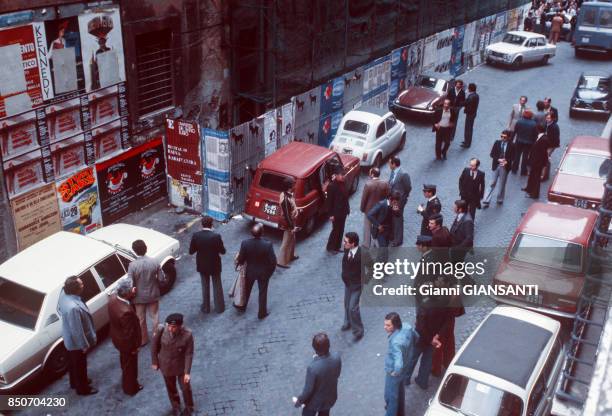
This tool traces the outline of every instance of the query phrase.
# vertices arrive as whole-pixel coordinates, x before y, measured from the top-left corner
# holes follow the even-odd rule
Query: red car
[[[427,75],[420,75],[414,84],[400,94],[396,100],[390,106],[390,110],[397,116],[406,113],[420,114],[428,116],[433,116],[437,108],[442,105],[442,99],[446,96],[449,86],[449,82],[443,79]]]
[[[285,179],[290,178],[295,182],[294,194],[299,214],[296,220],[296,226],[300,227],[305,235],[310,234],[314,228],[317,218],[324,213],[325,190],[332,171],[339,164],[344,170],[347,189],[353,194],[358,188],[360,168],[360,161],[357,157],[345,154],[340,154],[320,146],[299,142],[291,142],[266,158],[259,164],[248,192],[243,216],[253,221],[257,221],[274,228],[281,228],[285,226],[279,202],[280,195]]]
[[[577,309],[577,304],[584,285],[589,243],[594,236],[594,229],[598,215],[595,211],[581,209],[565,205],[534,203],[524,216],[515,233],[494,279],[494,285],[510,286],[515,285],[538,285],[538,295],[509,297],[493,297],[499,302],[522,307],[555,316],[572,318]]]
[[[561,161],[560,166],[548,190],[548,201],[571,205],[582,208],[591,209],[597,209],[601,203],[604,191],[607,173],[610,168],[611,161],[608,141],[600,137],[578,136],[569,143]]]

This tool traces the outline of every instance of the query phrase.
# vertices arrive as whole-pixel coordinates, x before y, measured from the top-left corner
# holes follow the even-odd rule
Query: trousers
[[[181,405],[180,397],[177,388],[177,380],[183,395],[183,400],[185,404],[185,408],[192,411],[194,407],[193,397],[191,387],[191,383],[184,383],[184,374],[179,376],[164,376],[164,380],[168,395],[170,401],[173,409],[180,409]]]
[[[344,326],[350,326],[354,335],[359,336],[363,335],[364,329],[360,313],[360,308],[359,303],[362,290],[360,286],[355,288],[345,285],[344,302],[345,315],[344,320]]]
[[[212,274],[200,273],[202,288],[202,310],[205,314],[210,312],[210,285],[212,279],[213,293],[214,305],[216,313],[223,313],[225,308],[224,301],[224,296],[220,274]]]
[[[466,113],[464,132],[464,142],[466,147],[470,147],[471,145],[473,134],[473,128],[476,115],[467,115]]]
[[[404,376],[393,376],[386,374],[385,378],[384,397],[386,408],[385,416],[404,416],[405,412],[405,403]]]
[[[159,302],[158,301],[145,304],[135,304],[135,311],[140,323],[142,344],[146,344],[148,341],[148,331],[146,317],[147,313],[152,318],[153,322],[153,330],[157,329],[159,322]]]
[[[370,248],[371,244],[371,222],[364,215],[364,220],[363,239],[362,246],[366,248]]]
[[[450,145],[451,139],[452,127],[440,127],[436,132],[435,152],[437,160],[443,158],[441,157],[446,157],[447,152]]]
[[[258,295],[259,308],[258,312],[258,316],[262,317],[267,314],[267,294],[269,279],[260,279],[256,280],[247,278],[245,288],[245,302],[244,307],[246,308],[249,300],[252,289],[257,280],[259,294]]]
[[[81,350],[68,350],[68,357],[69,360],[68,365],[70,386],[76,390],[80,395],[87,392],[91,389],[88,383],[87,366],[87,355]]]
[[[515,173],[517,172],[520,166],[521,175],[526,175],[527,173],[528,157],[532,144],[524,143],[516,143],[516,150],[517,152],[514,159],[512,167],[512,172]]]
[[[540,191],[541,177],[543,166],[532,166],[530,170],[527,184],[526,191],[531,197],[535,198],[539,198]]]
[[[121,365],[121,387],[125,394],[133,395],[138,393],[138,353],[134,354],[130,351],[119,351],[119,362]]]
[[[327,250],[331,251],[334,250],[340,250],[343,237],[346,219],[346,216],[342,217],[335,217],[332,223],[332,229],[329,236],[327,246]]]
[[[508,174],[508,172],[505,167],[499,166],[493,171],[493,177],[489,192],[487,194],[483,202],[487,204],[491,203],[492,195],[499,181],[499,185],[497,197],[497,202],[503,202],[505,195],[505,190]]]
[[[284,230],[283,237],[279,252],[278,264],[286,266],[293,260],[296,242],[296,238],[295,233],[291,230]]]
[[[432,374],[437,375],[442,375],[442,367],[448,368],[455,354],[455,338],[454,333],[455,319],[452,318],[444,331],[440,333],[440,341],[443,345],[439,348],[433,350],[432,363]]]
[[[420,356],[420,361],[418,373],[415,382],[424,389],[427,389],[428,385],[429,375],[431,373],[433,354],[433,348],[432,344],[424,345],[418,342],[415,346],[415,352],[409,365],[404,384],[409,385],[415,367]]]

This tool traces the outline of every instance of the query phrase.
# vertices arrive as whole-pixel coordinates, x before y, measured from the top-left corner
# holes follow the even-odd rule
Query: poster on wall
[[[448,75],[450,71],[451,59],[454,36],[454,29],[453,28],[438,32],[437,37],[436,48],[434,52],[435,56],[434,67],[433,72],[434,72],[443,76]]]
[[[264,141],[265,155],[266,157],[273,153],[277,150],[277,119],[276,115],[277,111],[276,109],[267,112],[263,115],[264,121]]]
[[[342,109],[345,83],[343,77],[338,77],[321,85],[320,92],[320,115],[328,115]]]
[[[363,91],[363,76],[364,70],[362,66],[343,75],[345,85],[344,89],[343,104],[343,110],[345,114],[355,108],[355,106],[362,101]]]
[[[432,73],[436,64],[437,58],[437,46],[438,34],[433,34],[423,39],[423,50],[422,71],[425,73]]]
[[[2,159],[6,161],[14,157],[33,150],[39,147],[36,119],[36,113],[32,111],[23,114],[5,119],[0,124],[0,144]]]
[[[167,174],[174,179],[184,182],[200,185],[202,184],[202,174],[200,140],[200,129],[197,122],[186,121],[178,119],[166,119],[166,150]]]
[[[167,195],[167,185],[163,144],[161,136],[147,143],[129,150],[111,159],[96,164],[96,169],[103,222],[108,225],[128,214],[137,210],[141,209]]]
[[[202,185],[200,185],[178,180],[169,176],[168,175],[169,187],[169,197],[170,203],[174,206],[187,208],[186,209],[198,212],[203,212],[202,195]]]
[[[230,148],[228,132],[209,129],[203,129],[202,131],[206,156],[205,183],[205,188],[204,193],[207,199],[207,203],[206,210],[207,214],[218,220],[222,221],[228,218],[231,211],[230,198],[231,193],[230,174],[230,157],[229,150]],[[261,125],[251,122],[248,127],[253,129],[253,137],[258,137],[260,126]],[[255,131],[257,126],[257,134]]]
[[[325,147],[329,147],[338,129],[343,116],[342,109],[332,114],[321,117],[319,128],[318,141],[318,145]]]
[[[36,242],[61,230],[60,216],[56,191],[55,184],[48,184],[15,198],[11,202],[11,206],[17,239],[18,249],[23,250]]]
[[[219,172],[230,172],[229,136],[227,132],[209,129],[205,129],[202,131],[205,151],[206,170],[213,170]]]
[[[408,62],[407,69],[406,82],[407,86],[411,86],[415,84],[418,76],[421,72],[423,61],[424,41],[425,40],[421,39],[413,43],[408,46]]]
[[[57,199],[59,203],[59,208],[62,230],[83,234],[86,234],[102,227],[101,201],[99,201],[97,176],[93,166],[84,169],[56,183],[57,193]]]
[[[119,8],[98,12],[89,12],[82,14],[78,17],[81,40],[83,65],[84,69],[85,87],[88,92],[116,84],[125,80],[124,56]]]
[[[68,93],[77,90],[84,90],[85,84],[83,73],[82,58],[78,17],[74,16],[68,18],[44,21],[44,25],[46,34],[46,45],[48,52],[48,60],[54,93],[56,97],[62,94]]]
[[[452,50],[450,64],[450,72],[452,77],[456,77],[465,72],[465,68],[463,50],[465,27],[462,25],[455,28],[453,37],[452,46]]]
[[[281,147],[294,140],[294,105],[293,101],[282,106],[281,113],[281,120],[282,118],[281,127],[281,141],[280,145]]]
[[[45,183],[45,179],[43,167],[43,158],[40,148],[33,151],[23,154],[3,163],[5,186],[10,199],[11,198],[27,191],[35,188]]]
[[[370,105],[383,106],[387,105],[388,90],[391,76],[391,58],[389,54],[385,56],[375,60],[364,66],[363,96],[362,101],[366,102]],[[380,97],[373,100],[374,97]]]
[[[227,219],[231,212],[231,188],[229,178],[229,173],[223,174],[219,172],[206,170],[206,193],[208,200],[207,214],[217,220],[222,221]]]
[[[318,94],[320,88],[316,87],[311,90],[294,97],[295,103],[295,139],[306,142],[316,144],[319,126],[320,112],[320,107],[318,104],[319,95]]]
[[[408,60],[409,48],[406,46],[404,47],[393,50],[391,54],[391,77],[389,91],[389,103],[392,103],[405,88],[406,90],[406,80],[408,65]]]

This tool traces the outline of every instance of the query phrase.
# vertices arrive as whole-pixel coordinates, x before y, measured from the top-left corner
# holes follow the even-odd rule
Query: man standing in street
[[[478,169],[480,165],[480,161],[476,158],[472,158],[469,163],[469,167],[464,169],[459,179],[459,191],[461,198],[468,203],[468,210],[474,220],[476,211],[476,210],[481,208],[481,201],[484,196],[485,182],[485,173]]]
[[[452,138],[453,128],[454,130],[455,111],[451,106],[451,99],[446,98],[443,103],[443,107],[435,112],[434,123],[431,130],[436,133],[435,138],[435,148],[436,160],[446,160],[447,152]]]
[[[326,207],[327,213],[332,224],[332,228],[327,243],[327,251],[335,254],[342,252],[341,245],[346,219],[350,212],[348,196],[348,190],[346,189],[344,177],[339,167],[332,175],[331,181],[328,186],[327,190]]]
[[[526,96],[521,96],[518,104],[514,104],[511,111],[507,129],[514,133],[516,123],[520,120],[523,115],[523,112],[527,109],[526,105],[528,100]]]
[[[153,336],[153,341],[151,349],[152,355],[152,369],[161,371],[172,407],[174,416],[191,416],[194,410],[194,404],[191,385],[191,370],[194,351],[194,342],[192,331],[183,325],[183,314],[173,313],[166,318],[166,326],[160,324]],[[181,389],[185,406],[184,410],[181,414],[181,403],[179,394],[176,387],[177,381]]]
[[[142,346],[146,345],[149,339],[146,318],[147,312],[153,320],[153,331],[157,328],[159,321],[159,305],[160,291],[159,284],[163,273],[158,262],[150,257],[146,256],[147,247],[144,241],[140,240],[135,240],[132,245],[132,249],[138,258],[128,265],[128,276],[132,281],[136,289],[136,295],[133,301],[140,324],[141,328],[141,334]]]
[[[559,10],[553,18],[551,22],[551,27],[549,37],[549,42],[555,46],[559,40],[561,29],[564,23],[564,19]]]
[[[466,97],[463,80],[457,79],[454,84],[454,88],[450,89],[447,96],[451,101],[451,106],[453,110],[452,129],[450,136],[450,141],[454,140],[460,109],[465,106]]]
[[[512,172],[517,173],[520,164],[520,172],[521,176],[527,176],[527,159],[531,148],[537,137],[537,123],[532,119],[533,113],[529,110],[525,110],[521,119],[517,122],[514,130],[516,149],[514,160],[512,166]]]
[[[396,246],[401,246],[403,242],[404,216],[404,210],[409,196],[412,189],[410,177],[408,173],[403,171],[401,167],[401,160],[396,156],[392,156],[389,161],[389,166],[391,170],[391,174],[389,182],[391,189],[391,193],[396,192],[399,196],[399,200],[400,214],[393,217],[393,225],[394,235],[393,239]]]
[[[432,236],[431,247],[439,250],[438,253],[444,253],[444,251],[438,249],[450,248],[452,244],[452,240],[450,232],[447,227],[443,226],[443,217],[441,214],[437,214],[429,218],[429,229]]]
[[[542,170],[548,162],[548,149],[550,146],[549,142],[545,134],[545,127],[541,126],[538,126],[538,137],[536,141],[533,145],[529,154],[529,164],[530,168],[528,180],[526,187],[521,189],[527,193],[526,196],[533,199],[539,199]]]
[[[507,130],[503,130],[500,136],[500,140],[495,141],[491,149],[490,156],[492,159],[492,164],[493,176],[489,191],[482,203],[484,209],[488,208],[492,199],[492,195],[499,181],[499,188],[497,196],[497,204],[499,205],[503,204],[505,193],[505,189],[508,175],[511,169],[514,156],[514,144],[510,142],[511,131]]]
[[[550,169],[550,158],[555,149],[560,147],[560,130],[556,120],[555,121],[554,117],[551,111],[546,115],[545,122],[545,134],[549,142],[548,157],[542,176],[542,181],[545,181],[549,179]]]
[[[93,319],[88,308],[81,298],[84,286],[82,280],[76,276],[71,276],[66,279],[58,301],[57,310],[61,318],[63,343],[68,353],[68,363],[70,386],[75,389],[78,395],[89,395],[96,394],[98,390],[90,386],[91,382],[87,375],[87,351],[96,344],[97,340]]]
[[[224,295],[222,286],[221,275],[222,268],[220,255],[226,254],[226,251],[221,236],[213,231],[213,218],[207,215],[201,219],[202,230],[195,233],[192,237],[189,252],[190,255],[196,253],[196,262],[197,270],[200,274],[202,287],[202,300],[201,311],[206,314],[210,312],[210,284],[212,279],[215,312],[220,314],[224,312]]]
[[[454,209],[456,216],[450,230],[452,244],[450,253],[451,259],[455,262],[459,262],[463,261],[468,251],[472,249],[474,240],[474,224],[471,215],[467,212],[468,208],[467,202],[463,200],[456,200],[454,204]]]
[[[299,256],[295,256],[296,233],[298,229],[295,224],[299,212],[296,206],[294,195],[294,189],[295,183],[293,179],[286,179],[284,183],[284,191],[280,193],[279,204],[285,224],[284,223],[283,237],[279,252],[278,266],[282,268],[290,268],[289,264],[290,262],[299,258]]]
[[[552,114],[555,121],[558,121],[558,112],[557,108],[552,106],[552,99],[549,97],[545,97],[544,99],[545,111]]]
[[[344,245],[345,251],[342,260],[342,270],[341,274],[343,282],[345,286],[344,299],[344,323],[341,328],[342,331],[352,330],[354,341],[359,341],[364,336],[364,329],[360,313],[360,308],[359,304],[362,291],[362,254],[359,245],[359,238],[356,232],[348,232],[344,237]]]
[[[365,185],[363,190],[360,208],[361,211],[364,215],[364,236],[362,244],[363,248],[369,248],[371,244],[371,224],[367,216],[371,209],[380,201],[386,199],[390,192],[390,186],[388,182],[380,180],[380,170],[374,166],[369,172],[370,180]]]
[[[417,212],[422,216],[422,221],[421,225],[420,234],[423,235],[431,236],[431,233],[429,229],[429,220],[432,216],[440,213],[442,208],[439,200],[436,195],[436,185],[428,184],[423,184],[423,194],[427,200],[425,208],[421,203],[417,208]]]
[[[257,281],[259,293],[259,302],[258,319],[265,319],[269,314],[267,310],[267,296],[268,284],[277,264],[277,260],[271,242],[262,238],[263,232],[263,225],[258,223],[253,226],[251,231],[253,238],[243,241],[238,255],[236,261],[237,265],[242,265],[246,263],[246,269],[245,302],[244,306],[238,306],[234,305],[239,311],[244,312],[247,306],[251,291],[256,281]]]
[[[372,224],[372,229],[371,234],[377,243],[377,247],[387,247],[391,244],[393,246],[399,246],[394,237],[398,234],[395,229],[394,218],[401,215],[400,202],[400,195],[398,191],[393,191],[386,200],[382,200],[375,205],[367,214],[368,221]]]
[[[476,91],[477,88],[475,83],[470,83],[468,86],[468,94],[465,100],[464,112],[466,116],[465,121],[464,138],[464,142],[460,145],[465,148],[470,148],[472,140],[473,134],[473,129],[474,123],[477,113],[479,102],[479,96]]]
[[[307,369],[305,384],[302,393],[295,402],[295,408],[304,405],[302,416],[329,416],[331,409],[337,400],[337,389],[338,381],[341,371],[341,359],[339,355],[335,353],[330,353],[330,342],[326,333],[318,333],[313,337],[312,346],[316,354]]]
[[[138,393],[143,388],[138,382],[138,354],[141,343],[141,333],[139,321],[131,301],[136,296],[136,289],[130,279],[121,279],[117,284],[116,293],[110,296],[108,303],[108,309],[110,328],[110,334],[113,344],[120,353],[120,362],[122,373],[122,388],[125,394],[132,396]]]

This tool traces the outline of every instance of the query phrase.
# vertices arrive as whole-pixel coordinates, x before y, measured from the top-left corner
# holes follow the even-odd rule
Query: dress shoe
[[[232,306],[239,311],[239,312],[244,313],[246,309],[246,306],[239,306],[234,303],[232,303]]]
[[[266,317],[270,315],[269,311],[268,313],[267,311],[266,313],[262,315],[258,314],[258,319],[262,320],[266,318]]]
[[[447,160],[447,156],[445,155],[443,155],[442,158],[443,160]]]
[[[356,342],[360,341],[364,336],[364,334],[363,333],[359,333],[361,334],[354,335],[353,341]]]
[[[288,269],[291,267],[287,265],[283,265],[279,263],[277,263],[277,266],[281,268]]]
[[[85,396],[90,395],[97,394],[98,392],[98,390],[96,388],[90,387],[90,389],[84,392],[77,392],[77,395]]]
[[[291,259],[292,261],[295,260],[299,259],[299,256],[293,256]]]
[[[201,312],[205,314],[209,314],[210,313],[210,309],[208,307],[208,309],[202,306],[201,305],[201,309],[200,307]]]
[[[489,208],[489,203],[482,203],[482,209],[486,209]]]
[[[127,392],[125,393],[131,396],[134,396],[143,389],[143,386],[139,384],[137,387],[136,391],[135,391],[131,393],[127,393]]]
[[[440,157],[436,157],[435,161],[436,159],[436,161],[440,161],[443,159]]]
[[[345,325],[342,325],[341,329],[342,331],[346,331],[350,329],[352,327],[348,324],[343,324]]]
[[[503,205],[503,201],[497,201],[497,205]]]
[[[87,384],[88,386],[92,384],[92,381],[89,377],[87,380]],[[75,389],[76,387],[75,385],[71,384],[70,383],[70,388]]]

